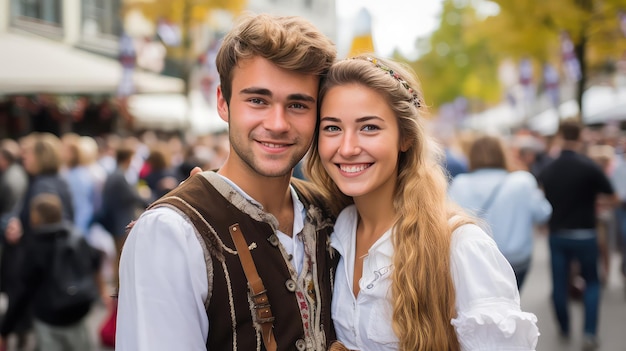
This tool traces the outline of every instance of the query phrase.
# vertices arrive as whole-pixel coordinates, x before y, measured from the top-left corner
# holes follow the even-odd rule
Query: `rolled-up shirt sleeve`
[[[501,350],[535,350],[539,334],[536,315],[521,311],[519,293],[512,268],[498,249],[494,241],[476,225],[464,225],[455,231],[451,248],[451,269],[456,291],[456,303],[457,315],[452,322],[463,350]]]
[[[197,350],[206,350],[206,342],[209,326],[204,304],[208,291],[206,267],[202,248],[193,226],[178,213],[168,208],[158,208],[145,212],[138,220],[129,234],[122,251],[120,263],[120,282],[116,336],[116,350],[122,351]]]

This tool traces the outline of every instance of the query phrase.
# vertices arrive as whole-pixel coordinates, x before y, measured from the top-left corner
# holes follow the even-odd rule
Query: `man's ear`
[[[221,85],[217,87],[217,107],[220,118],[226,122],[229,122],[229,110],[228,103],[223,95]]]

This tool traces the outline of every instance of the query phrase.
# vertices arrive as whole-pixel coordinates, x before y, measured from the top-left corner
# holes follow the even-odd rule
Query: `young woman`
[[[441,154],[425,130],[425,106],[416,80],[409,70],[395,63],[370,56],[362,56],[334,63],[322,85],[319,133],[306,166],[308,177],[322,189],[339,214],[331,241],[341,256],[335,279],[332,312],[338,339],[350,350],[534,350],[539,335],[535,315],[521,311],[519,295],[512,269],[497,248],[495,242],[456,206],[447,201],[447,179],[440,165]]]

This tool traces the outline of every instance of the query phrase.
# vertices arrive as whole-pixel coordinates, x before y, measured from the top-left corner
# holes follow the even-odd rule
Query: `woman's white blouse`
[[[462,350],[535,350],[539,334],[534,314],[521,311],[519,294],[512,269],[491,238],[476,225],[464,225],[454,231],[451,247],[451,271],[456,291],[456,307],[457,317],[450,322],[455,328]],[[391,326],[391,316],[390,291],[393,249],[390,230],[383,235],[370,249],[363,263],[363,273],[359,283],[361,289],[356,299],[352,292],[355,241],[357,218],[356,208],[352,205],[344,210],[337,219],[331,239],[331,244],[341,255],[335,279],[332,303],[332,317],[334,321],[338,340],[342,341],[349,349],[365,351],[389,351],[398,349],[398,340]]]

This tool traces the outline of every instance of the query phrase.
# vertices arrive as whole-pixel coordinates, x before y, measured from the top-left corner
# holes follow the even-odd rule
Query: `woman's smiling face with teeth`
[[[377,195],[381,191],[393,191],[396,183],[399,148],[399,131],[396,117],[383,96],[371,89],[359,84],[349,84],[329,88],[321,104],[320,115],[319,144],[318,151],[323,165],[330,176],[344,194],[354,197],[369,195]]]

